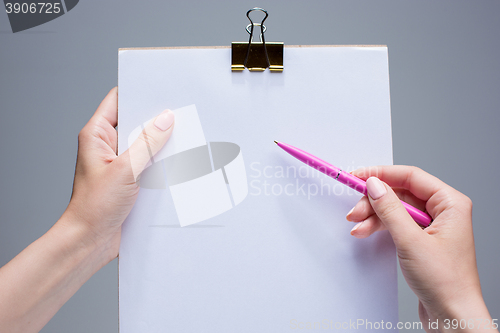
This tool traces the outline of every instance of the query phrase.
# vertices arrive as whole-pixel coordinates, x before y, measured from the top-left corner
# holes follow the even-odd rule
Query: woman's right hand
[[[355,170],[352,174],[367,181],[368,196],[362,198],[347,216],[348,221],[359,222],[350,233],[356,237],[364,238],[379,230],[388,229],[396,246],[401,268],[406,281],[419,299],[419,315],[424,328],[428,332],[438,332],[428,327],[429,322],[439,322],[439,332],[455,331],[474,332],[482,330],[489,332],[498,332],[496,321],[492,320],[483,300],[476,262],[472,223],[472,202],[468,197],[431,175],[416,167],[404,166],[379,166]],[[434,222],[424,230],[416,224],[401,203],[400,199],[430,214]],[[460,320],[463,326],[467,321],[467,329],[460,329]],[[458,328],[454,325],[458,320]]]

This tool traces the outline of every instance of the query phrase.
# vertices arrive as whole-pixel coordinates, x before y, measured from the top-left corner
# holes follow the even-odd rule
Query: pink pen
[[[278,146],[291,155],[301,161],[334,179],[367,196],[367,190],[365,181],[352,175],[348,172],[344,172],[340,169],[302,150],[287,144],[274,141]],[[432,219],[427,213],[423,212],[403,201],[401,201],[403,205],[411,216],[416,222],[424,227],[430,226]]]

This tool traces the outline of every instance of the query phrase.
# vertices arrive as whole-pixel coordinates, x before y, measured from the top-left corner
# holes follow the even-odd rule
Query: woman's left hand
[[[136,180],[138,176],[147,165],[153,155],[162,148],[169,138],[173,130],[174,120],[173,112],[166,110],[149,123],[133,145],[121,155],[117,157],[117,133],[116,129],[118,116],[117,103],[117,87],[111,90],[98,107],[94,115],[78,135],[78,153],[73,192],[70,203],[64,215],[70,216],[67,223],[81,223],[83,228],[89,228],[89,234],[97,244],[105,244],[111,259],[117,256],[119,247],[121,226],[131,210],[138,195],[139,187]]]

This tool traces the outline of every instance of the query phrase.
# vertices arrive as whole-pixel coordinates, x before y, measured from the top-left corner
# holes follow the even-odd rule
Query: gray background
[[[245,1],[106,1],[89,0],[81,2],[70,12],[55,20],[16,35],[11,32],[6,13],[0,13],[0,227],[0,265],[4,264],[49,229],[65,209],[71,193],[78,134],[109,89],[117,84],[117,48],[122,47],[221,45],[247,38],[245,10],[257,5],[269,10],[267,41],[283,41],[287,44],[387,44],[389,49],[394,151],[394,163],[416,165],[435,175],[472,198],[474,205],[474,226],[478,263],[484,296],[493,318],[500,317],[500,289],[497,284],[500,271],[500,243],[497,239],[500,232],[499,178],[497,174],[500,116],[498,112],[500,79],[500,2],[491,0],[471,1],[400,1],[262,1],[258,3]],[[93,276],[61,309],[41,332],[118,332],[117,259]],[[418,321],[417,300],[400,275],[400,321]],[[486,180],[477,182],[479,172]]]

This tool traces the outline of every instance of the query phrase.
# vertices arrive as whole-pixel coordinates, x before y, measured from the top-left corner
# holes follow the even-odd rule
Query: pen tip
[[[274,139],[274,143],[278,144],[279,143],[275,140]]]

